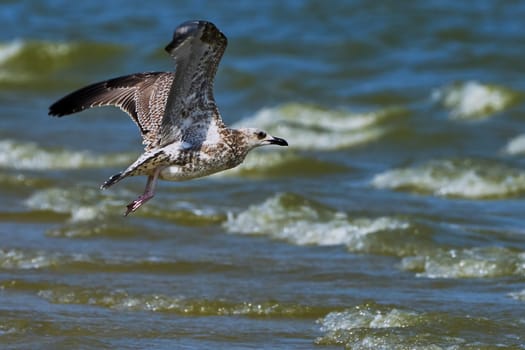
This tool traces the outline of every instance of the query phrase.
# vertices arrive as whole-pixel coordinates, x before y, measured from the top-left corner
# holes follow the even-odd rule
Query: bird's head
[[[242,128],[237,130],[246,144],[248,150],[258,147],[267,145],[271,145],[288,146],[287,141],[281,138],[270,135],[263,130],[256,128]]]
[[[206,46],[220,44],[226,46],[227,42],[227,38],[213,23],[202,20],[193,20],[191,21],[187,21],[181,24],[175,29],[172,40],[165,48],[168,53],[174,57],[178,57],[188,55],[190,54],[191,46],[195,46],[197,42]]]

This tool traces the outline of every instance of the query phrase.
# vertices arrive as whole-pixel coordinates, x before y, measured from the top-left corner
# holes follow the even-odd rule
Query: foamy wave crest
[[[399,190],[433,194],[439,196],[479,199],[484,198],[499,198],[517,195],[525,191],[525,172],[495,162],[471,159],[459,159],[455,160],[434,160],[415,167],[391,170],[377,175],[372,179],[372,185],[378,188],[387,188]]]
[[[91,168],[130,164],[134,159],[133,155],[128,154],[96,155],[86,151],[72,151],[56,149],[46,149],[33,142],[22,142],[11,140],[0,140],[0,167],[16,169],[38,170],[51,169],[64,169]]]
[[[51,188],[43,190],[37,191],[24,202],[28,207],[34,210],[45,210],[72,215],[69,222],[82,222],[89,221],[103,217],[111,208],[115,206],[115,201],[107,197],[103,198],[100,193],[100,189],[75,188],[77,189]]]
[[[13,71],[9,66],[9,62],[15,61],[18,56],[20,55],[23,50],[24,46],[24,42],[20,40],[16,40],[8,43],[0,44],[0,82],[19,81],[26,81],[31,79],[29,72],[17,71]]]
[[[514,92],[507,88],[499,86],[482,84],[475,81],[469,81],[458,83],[436,90],[432,95],[433,99],[439,102],[445,107],[449,109],[451,117],[455,119],[476,119],[487,118],[494,114],[504,110],[516,102],[518,98],[518,93]]]
[[[344,213],[336,211],[292,194],[278,194],[261,204],[252,206],[238,214],[228,213],[228,219],[224,224],[228,231],[234,233],[267,235],[273,238],[287,241],[299,245],[317,245],[321,246],[338,245],[346,245],[351,251],[367,251],[374,245],[372,236],[378,233],[405,230],[411,226],[405,221],[389,217],[369,218],[350,218]]]
[[[53,72],[68,66],[72,62],[83,59],[87,56],[91,58],[100,56],[102,57],[122,51],[121,47],[109,44],[72,42],[68,43],[57,42],[35,41],[16,40],[9,42],[0,44],[0,83],[14,85],[27,86],[28,82],[35,83]]]
[[[523,134],[517,136],[509,141],[505,147],[504,150],[505,153],[511,155],[525,154],[525,134]]]
[[[506,276],[525,276],[525,253],[521,252],[516,252],[509,249],[498,247],[486,247],[482,248],[460,249],[454,249],[446,251],[437,251],[432,254],[422,256],[406,257],[402,259],[401,266],[404,270],[416,272],[418,277],[437,278],[490,278]]]
[[[0,248],[0,268],[8,270],[31,269],[39,269],[56,266],[64,263],[65,260],[70,261],[82,261],[86,258],[81,255],[65,256],[58,253],[52,253],[41,251],[25,251],[17,249],[4,250]]]
[[[122,222],[115,221],[124,213],[125,205],[131,198],[135,198],[137,194],[124,189],[118,189],[110,191],[102,191],[96,186],[85,186],[77,185],[72,188],[48,188],[36,191],[24,202],[26,206],[35,211],[48,211],[69,216],[68,220],[46,232],[48,236],[75,238],[80,237],[103,236],[119,237],[126,236],[137,236],[142,234],[142,228],[136,225],[130,226]],[[173,223],[189,226],[217,224],[225,221],[225,215],[214,208],[201,203],[179,201],[173,206],[152,203],[135,215],[157,219],[168,220]],[[106,216],[112,216],[112,221],[105,220]]]
[[[45,42],[31,41],[15,40],[7,43],[0,44],[0,65],[12,63],[21,59],[23,59],[23,56],[31,53],[36,56],[35,58],[57,59],[69,55],[75,48],[75,44],[59,43]]]
[[[464,339],[442,335],[440,330],[430,326],[435,320],[429,316],[411,311],[407,311],[396,308],[388,307],[371,303],[358,306],[342,312],[331,312],[318,322],[324,335],[316,340],[317,345],[343,345],[349,349],[446,349],[456,345],[466,343]]]
[[[8,43],[0,44],[0,65],[4,64],[4,63],[9,61],[18,55],[22,50],[24,45],[23,41],[19,40],[15,40],[13,41]]]
[[[367,143],[381,138],[388,130],[386,126],[380,124],[384,121],[403,112],[398,109],[389,109],[360,114],[342,111],[322,109],[317,107],[292,103],[272,108],[265,108],[256,113],[253,117],[241,120],[234,127],[249,126],[259,127],[287,140],[292,147],[302,149],[329,150],[350,147]]]
[[[514,299],[525,302],[525,290],[521,290],[523,291],[517,292],[509,293],[509,296],[513,298]]]
[[[54,285],[38,291],[39,296],[53,303],[60,304],[83,304],[118,310],[133,311],[168,312],[179,314],[199,316],[206,315],[219,316],[240,315],[251,316],[288,317],[301,317],[319,314],[319,311],[312,307],[296,304],[285,304],[274,301],[250,302],[229,302],[222,300],[190,299],[179,296],[173,296],[158,294],[133,294],[121,289],[90,288],[66,285]],[[32,286],[25,286],[9,285],[4,283],[4,288],[33,289]]]
[[[418,320],[416,312],[404,311],[395,308],[382,310],[378,305],[371,304],[366,304],[362,306],[357,306],[353,309],[341,312],[331,312],[318,322],[321,324],[321,331],[326,332],[332,332],[340,330],[348,330],[356,328],[379,328],[402,327],[406,327],[417,324]]]

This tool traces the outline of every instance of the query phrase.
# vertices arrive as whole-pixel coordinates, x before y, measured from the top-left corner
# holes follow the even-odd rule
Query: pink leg
[[[132,202],[128,204],[126,212],[123,216],[128,216],[131,212],[135,212],[141,205],[145,203],[149,200],[154,197],[157,180],[160,173],[161,168],[160,167],[155,170],[154,174],[149,176],[147,182],[146,187],[144,193]]]

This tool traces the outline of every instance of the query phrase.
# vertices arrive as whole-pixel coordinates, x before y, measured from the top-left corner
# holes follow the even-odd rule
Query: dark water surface
[[[3,1],[0,6],[0,201],[0,348],[5,349],[329,349],[525,349],[525,2],[519,1],[223,1],[131,1],[81,2],[51,1]],[[145,178],[131,178],[106,191],[99,191],[100,183],[132,162],[141,152],[140,139],[135,127],[119,109],[103,108],[58,120],[47,116],[47,106],[63,95],[88,83],[134,72],[172,69],[172,62],[163,50],[178,23],[197,18],[212,20],[229,37],[229,45],[218,72],[215,96],[227,124],[261,127],[289,141],[289,149],[276,147],[251,153],[242,167],[207,178],[183,183],[159,182],[157,196],[132,216],[122,217],[125,205],[143,191]]]

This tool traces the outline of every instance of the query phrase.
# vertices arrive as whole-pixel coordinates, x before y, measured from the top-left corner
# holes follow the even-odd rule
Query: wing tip
[[[101,189],[104,190],[110,187],[121,180],[123,178],[122,176],[122,172],[121,172],[111,176],[111,177],[100,186]]]
[[[48,111],[48,115],[52,117],[61,117],[65,115],[66,114],[62,111],[56,108],[55,104],[54,104],[50,106]]]
[[[62,117],[71,114],[75,113],[82,109],[83,108],[77,109],[69,109],[63,108],[65,107],[61,105],[60,101],[58,101],[50,106],[48,111],[48,115],[52,117]]]

